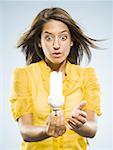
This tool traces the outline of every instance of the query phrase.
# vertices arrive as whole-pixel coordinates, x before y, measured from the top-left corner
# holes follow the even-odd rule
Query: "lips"
[[[56,53],[52,53],[52,56],[56,58],[58,58],[62,55],[61,54],[60,52],[54,52]]]

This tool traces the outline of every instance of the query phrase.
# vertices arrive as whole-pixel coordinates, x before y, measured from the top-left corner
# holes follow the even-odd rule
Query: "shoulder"
[[[98,80],[98,75],[97,77],[96,69],[92,67],[86,66],[84,67],[82,66],[69,63],[68,65],[67,72],[70,77],[72,80],[76,80],[77,82],[81,82],[81,83],[90,81],[94,81]]]
[[[87,66],[84,67],[79,65],[68,63],[68,67],[70,71],[74,73],[75,72],[77,72],[79,74],[85,74],[83,75],[88,74],[93,74],[94,73],[95,75],[96,69],[95,68]]]
[[[15,68],[13,71],[14,74],[24,74],[26,72],[34,70],[36,68],[40,68],[40,67],[42,63],[41,61],[39,62],[33,63],[27,66]]]

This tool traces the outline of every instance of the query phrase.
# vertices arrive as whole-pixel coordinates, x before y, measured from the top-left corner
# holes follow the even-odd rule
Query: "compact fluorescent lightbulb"
[[[49,104],[54,108],[57,108],[63,105],[64,103],[64,96],[62,94],[62,72],[58,72],[54,71],[50,73],[50,95],[48,99],[49,100]]]

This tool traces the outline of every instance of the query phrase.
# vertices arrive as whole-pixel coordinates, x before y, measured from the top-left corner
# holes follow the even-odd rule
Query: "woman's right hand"
[[[55,138],[60,136],[64,134],[66,131],[66,126],[65,126],[63,114],[61,110],[56,110],[58,111],[52,111],[52,112],[49,116],[47,124],[46,132],[48,136],[55,137]]]

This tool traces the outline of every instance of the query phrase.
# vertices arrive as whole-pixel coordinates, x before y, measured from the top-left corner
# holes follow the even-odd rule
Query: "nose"
[[[53,48],[56,50],[58,50],[60,47],[59,41],[56,37],[53,44]]]

